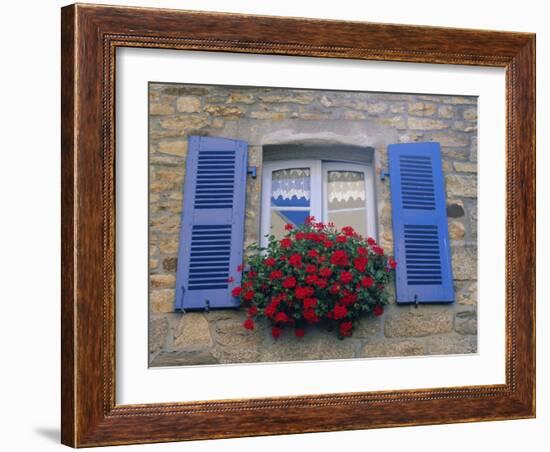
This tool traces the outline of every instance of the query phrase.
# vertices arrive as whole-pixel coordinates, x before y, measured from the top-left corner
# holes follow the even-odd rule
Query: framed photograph
[[[524,418],[535,417],[535,38],[533,34],[72,4],[62,9],[62,443],[76,447]]]

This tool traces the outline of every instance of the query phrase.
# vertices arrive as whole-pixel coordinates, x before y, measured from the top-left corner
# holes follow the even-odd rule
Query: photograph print
[[[420,93],[357,92],[246,86],[205,85],[150,82],[149,87],[149,367],[471,354],[477,352],[477,97]]]

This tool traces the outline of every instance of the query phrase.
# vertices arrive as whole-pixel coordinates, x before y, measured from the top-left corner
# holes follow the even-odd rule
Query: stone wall
[[[167,84],[151,84],[149,94],[150,109],[149,152],[150,161],[149,288],[149,357],[152,366],[373,357],[468,353],[477,352],[477,100],[473,97],[398,94]],[[249,144],[249,165],[258,165],[258,178],[248,180],[245,232],[247,244],[259,240],[262,146],[273,144],[345,144],[374,147],[376,174],[387,167],[387,144],[402,142],[438,141],[441,145],[447,195],[447,208],[456,298],[456,302],[450,305],[399,306],[391,302],[381,317],[364,319],[352,338],[338,341],[334,332],[323,331],[320,327],[309,327],[303,340],[286,333],[276,341],[272,339],[265,324],[260,321],[253,332],[241,327],[246,315],[240,310],[223,310],[204,313],[178,313],[173,310],[174,293],[187,140],[189,134],[209,135],[246,140]],[[391,206],[388,180],[382,181],[376,176],[378,224],[378,240],[392,254]]]

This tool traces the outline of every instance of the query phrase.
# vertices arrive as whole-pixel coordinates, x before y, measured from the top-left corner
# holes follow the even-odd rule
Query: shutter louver
[[[450,248],[447,222],[445,189],[441,163],[440,147],[438,143],[391,144],[388,148],[392,206],[392,217],[395,259],[398,263],[396,274],[396,302],[401,303],[448,303],[454,301],[454,295]]]
[[[175,308],[179,310],[191,310],[236,307],[240,306],[238,300],[231,296],[231,289],[240,284],[241,275],[237,270],[238,265],[242,263],[244,236],[244,225],[247,161],[247,143],[243,141],[201,136],[189,136],[185,179],[176,286]]]

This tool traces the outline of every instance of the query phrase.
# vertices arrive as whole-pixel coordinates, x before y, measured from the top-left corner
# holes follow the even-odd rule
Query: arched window
[[[373,170],[372,163],[319,159],[302,160],[292,159],[263,162],[261,241],[263,247],[267,244],[267,236],[271,234],[278,238],[284,235],[284,224],[289,223],[296,225],[303,224],[307,216],[314,216],[317,220],[334,223],[337,228],[352,226],[360,235],[376,237],[377,233]]]

